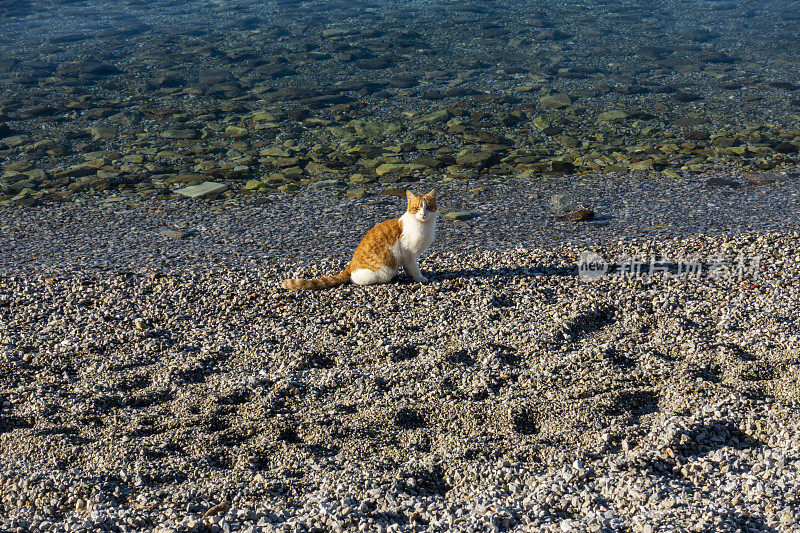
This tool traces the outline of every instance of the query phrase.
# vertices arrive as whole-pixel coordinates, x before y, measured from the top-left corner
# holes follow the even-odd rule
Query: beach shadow
[[[729,447],[740,450],[762,446],[763,442],[751,436],[745,434],[731,422],[723,421],[713,421],[706,424],[700,424],[690,428],[678,434],[676,438],[675,452],[686,457],[701,457],[724,447]]]
[[[721,515],[723,519],[723,524],[730,527],[730,531],[758,532],[763,533],[768,533],[777,532],[778,530],[768,525],[761,517],[729,511]]]
[[[727,273],[726,268],[732,268],[732,264],[713,265],[694,263],[659,262],[652,265],[647,261],[634,261],[618,263],[608,263],[606,272],[598,273],[597,278],[604,279],[619,277],[629,279],[635,278],[644,280],[669,278],[682,279],[713,277],[711,269],[717,268],[721,278]],[[487,278],[498,277],[502,278],[525,277],[576,277],[580,275],[578,263],[565,267],[540,266],[516,267],[482,268],[437,271],[427,274],[431,280],[443,280],[465,278]],[[400,275],[403,281],[411,279],[406,275]]]

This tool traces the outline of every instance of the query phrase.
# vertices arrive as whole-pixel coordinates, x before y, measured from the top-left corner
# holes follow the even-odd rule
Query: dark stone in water
[[[478,130],[474,131],[464,131],[464,138],[467,142],[474,143],[482,143],[500,145],[510,145],[514,143],[503,136],[487,131]]]
[[[20,17],[28,15],[31,7],[29,0],[15,0],[17,1],[0,2],[0,16],[8,18],[15,17]]]
[[[718,2],[720,3],[713,4],[711,8],[714,11],[724,11],[733,10],[738,7],[736,2]]]
[[[564,71],[562,72],[557,72],[555,76],[559,78],[570,79],[582,79],[587,77],[586,73],[575,71]]]
[[[786,154],[797,153],[800,148],[796,145],[789,142],[784,141],[777,144],[774,149],[778,152]]]
[[[296,121],[301,121],[306,119],[310,114],[310,110],[303,108],[296,108],[287,110],[287,115],[291,120]]]
[[[459,153],[456,157],[457,164],[462,167],[471,168],[484,168],[490,166],[499,160],[499,155],[493,152],[477,150],[468,150],[462,153]]]
[[[446,89],[445,93],[446,97],[457,97],[470,96],[479,94],[479,92],[473,89],[465,87],[454,87]]]
[[[614,92],[620,94],[632,95],[637,94],[644,94],[650,92],[646,87],[635,85],[622,85],[614,88]]]
[[[301,100],[302,104],[307,106],[312,109],[318,109],[329,106],[336,105],[347,104],[356,100],[346,95],[324,95],[322,96],[314,97]]]
[[[377,58],[364,59],[356,61],[356,66],[362,69],[369,70],[378,70],[387,68],[392,66],[392,61],[386,58],[376,57]]]
[[[684,137],[688,140],[708,140],[710,137],[710,133],[705,130],[692,130],[684,133]]]
[[[730,64],[739,61],[739,58],[735,56],[731,56],[723,53],[717,52],[709,52],[707,53],[702,53],[696,56],[697,60],[703,62],[723,64]]]
[[[780,18],[785,21],[800,21],[800,13],[796,10],[790,8],[780,14]]]
[[[411,164],[418,164],[423,165],[429,168],[439,168],[443,166],[443,162],[431,156],[423,155],[411,160]]]
[[[727,179],[721,178],[709,178],[706,183],[710,187],[727,187],[736,189],[741,187],[741,184],[735,181]]]
[[[294,70],[287,68],[280,68],[273,66],[263,67],[260,69],[260,73],[273,79],[278,79],[299,74]]]
[[[674,99],[680,102],[691,102],[701,100],[703,99],[702,96],[695,94],[682,92],[678,92],[673,95]]]
[[[508,104],[513,104],[517,103],[521,100],[513,95],[503,94],[483,93],[479,93],[474,96],[474,101],[477,103]]]
[[[345,85],[340,88],[348,87],[347,90],[351,90],[362,96],[370,95],[378,93],[384,89],[385,89],[387,84],[384,82],[360,81],[355,81]]]
[[[31,197],[24,197],[14,201],[14,205],[21,207],[32,207],[38,205],[38,201],[37,198]]]
[[[567,161],[557,160],[553,160],[551,163],[551,170],[554,172],[563,173],[567,173],[572,172],[575,168],[573,164]]]
[[[683,117],[685,118],[680,118],[673,121],[673,125],[681,127],[694,126],[705,124],[710,122],[708,118],[702,117]]]
[[[708,30],[703,28],[690,28],[680,32],[681,36],[682,36],[694,42],[707,42],[720,36],[715,34]]]
[[[203,71],[198,74],[198,83],[203,86],[211,86],[224,83],[232,79],[232,76],[230,72],[222,70],[212,70],[210,71]]]
[[[391,86],[395,88],[409,88],[417,86],[419,83],[418,79],[411,77],[403,76],[399,76],[392,79]]]
[[[671,52],[671,49],[662,47],[650,46],[644,46],[638,50],[638,55],[639,55],[646,59],[655,60],[660,59],[662,56]]]
[[[62,64],[57,68],[57,72],[60,76],[71,77],[76,77],[82,75],[95,75],[99,76],[115,74],[120,72],[116,66],[96,60],[88,60]]]
[[[792,83],[788,82],[770,82],[769,85],[776,88],[792,91],[800,89],[800,87]]]
[[[307,98],[311,98],[316,94],[320,94],[320,91],[314,87],[289,87],[285,88],[281,88],[274,91],[262,94],[261,98],[266,101],[271,102],[275,102],[281,100],[298,100]]]
[[[665,85],[661,85],[663,86],[658,86],[652,89],[652,92],[658,94],[668,94],[675,93],[676,89],[673,87]]]
[[[563,128],[556,126],[548,126],[542,130],[543,135],[552,136],[559,135],[563,130]]]
[[[69,33],[67,34],[63,34],[51,37],[47,42],[54,43],[71,43],[80,41],[85,40],[91,37],[91,35],[86,33]]]
[[[15,59],[11,58],[0,58],[0,74],[6,74],[10,72],[17,66],[19,62]]]
[[[152,29],[152,27],[148,25],[140,23],[137,23],[127,27],[111,28],[99,32],[95,35],[92,36],[96,38],[109,39],[114,38],[118,39],[131,37],[143,33]]]
[[[39,105],[22,109],[18,113],[18,117],[22,119],[26,119],[40,117],[50,115],[56,112],[53,107],[43,104],[44,105]]]
[[[437,91],[430,91],[420,95],[420,98],[427,100],[437,101],[445,98],[446,97],[444,93]]]
[[[181,78],[170,75],[165,75],[161,76],[157,76],[151,81],[150,85],[154,87],[173,88],[182,86],[186,82]]]
[[[235,29],[239,29],[252,30],[257,29],[262,22],[260,18],[255,16],[243,18],[229,25],[230,28]]]
[[[2,123],[0,123],[0,138],[6,137],[10,136],[13,132],[6,124]]]
[[[712,142],[712,146],[723,148],[728,148],[736,145],[739,143],[735,139],[730,137],[721,136],[715,138]]]
[[[659,118],[655,115],[642,111],[635,111],[628,114],[628,119],[647,120],[655,120]]]
[[[534,38],[538,40],[549,40],[556,41],[568,39],[571,35],[560,30],[551,28],[543,30],[535,35]]]

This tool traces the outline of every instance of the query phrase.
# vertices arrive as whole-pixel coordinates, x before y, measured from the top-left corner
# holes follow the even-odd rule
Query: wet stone
[[[475,168],[482,168],[490,165],[498,160],[499,156],[495,152],[472,149],[465,149],[456,154],[456,162],[460,167]]]
[[[679,102],[685,103],[698,101],[703,99],[703,97],[697,94],[690,93],[684,92],[677,92],[673,94],[673,98]]]
[[[198,131],[194,129],[190,129],[170,129],[165,131],[160,134],[161,137],[167,139],[185,140],[198,138],[200,135]]]
[[[48,105],[44,104],[24,108],[17,113],[17,116],[21,119],[26,119],[47,116],[54,114],[56,110],[52,107]]]
[[[792,154],[800,152],[800,145],[795,144],[790,142],[784,142],[777,143],[774,148],[776,152],[787,154]]]
[[[683,117],[677,119],[672,122],[675,126],[684,127],[688,127],[702,125],[710,122],[709,118],[703,117]]]
[[[362,187],[348,190],[346,193],[347,196],[358,199],[364,198],[366,194],[366,189]]]
[[[706,130],[692,130],[684,133],[684,138],[691,140],[708,140],[710,137],[710,133]]]
[[[616,122],[624,120],[629,116],[626,112],[619,110],[613,110],[611,111],[604,112],[598,115],[597,120],[600,122]]]
[[[228,186],[225,184],[207,181],[196,185],[194,185],[182,188],[175,191],[178,194],[190,198],[213,197],[218,195],[228,190]]]
[[[558,109],[564,108],[570,106],[572,103],[572,99],[568,95],[564,94],[557,94],[553,95],[545,96],[539,99],[539,104],[543,107]]]

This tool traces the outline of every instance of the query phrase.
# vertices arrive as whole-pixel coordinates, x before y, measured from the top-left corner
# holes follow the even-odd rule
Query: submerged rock
[[[207,181],[197,185],[193,185],[174,191],[178,194],[191,198],[196,198],[214,196],[222,193],[228,190],[228,185],[215,182]]]
[[[615,122],[625,120],[629,115],[625,112],[620,110],[614,110],[610,111],[604,112],[598,115],[597,120],[600,122]]]

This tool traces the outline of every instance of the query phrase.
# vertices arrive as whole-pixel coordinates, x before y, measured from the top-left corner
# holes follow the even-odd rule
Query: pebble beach
[[[581,201],[598,211],[594,220],[574,223],[558,218],[549,206],[550,179],[535,184],[504,180],[443,186],[440,203],[459,200],[468,220],[440,220],[437,240],[420,264],[431,283],[421,286],[404,277],[389,285],[291,293],[278,288],[286,275],[323,275],[343,266],[359,235],[372,223],[403,212],[403,198],[353,199],[329,188],[288,196],[204,204],[184,198],[131,209],[122,199],[4,210],[0,291],[2,358],[0,437],[3,531],[141,530],[172,531],[456,530],[603,531],[611,530],[788,531],[795,529],[800,460],[797,401],[798,297],[798,176],[786,173],[767,186],[713,187],[703,180],[622,183],[609,177]],[[610,262],[606,275],[591,282],[581,279],[576,261],[588,250]],[[697,276],[682,278],[675,263],[690,255],[703,264]],[[630,194],[629,213],[602,206],[602,199]],[[649,264],[638,275],[615,268],[631,256]],[[651,188],[672,199],[671,214],[653,223],[661,199]],[[702,196],[715,218],[689,216]],[[777,214],[774,221],[757,227],[765,209]],[[648,272],[652,256],[670,267]],[[722,260],[730,268],[721,274],[710,270]],[[732,270],[738,257],[746,258],[742,271]]]
[[[0,3],[0,531],[253,532],[286,531],[800,532],[799,290],[800,184],[800,5],[797,1],[519,2],[168,0],[28,0]],[[406,189],[423,194],[436,186],[440,211],[436,240],[419,262],[428,283],[418,284],[403,274],[391,284],[301,293],[280,289],[283,278],[329,276],[344,267],[359,240],[375,223],[403,214]]]

